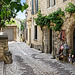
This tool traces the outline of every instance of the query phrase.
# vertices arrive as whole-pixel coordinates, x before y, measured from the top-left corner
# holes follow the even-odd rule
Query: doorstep
[[[1,61],[0,59],[0,75],[3,75],[4,65],[4,61]]]

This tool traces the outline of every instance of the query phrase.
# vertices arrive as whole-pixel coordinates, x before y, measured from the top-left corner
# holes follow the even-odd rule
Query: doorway
[[[73,37],[73,46],[74,56],[75,58],[75,30],[74,28]]]
[[[50,35],[49,33],[50,37],[50,55],[52,52],[52,29],[50,29]]]

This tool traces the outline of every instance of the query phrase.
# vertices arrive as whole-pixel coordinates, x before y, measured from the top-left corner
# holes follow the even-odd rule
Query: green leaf
[[[12,0],[2,0],[7,4],[9,4],[11,1]]]

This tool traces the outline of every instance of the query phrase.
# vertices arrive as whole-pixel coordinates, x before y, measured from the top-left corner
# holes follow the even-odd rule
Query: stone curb
[[[4,68],[4,62],[0,60],[0,75],[5,75],[3,74],[4,72],[3,73]]]

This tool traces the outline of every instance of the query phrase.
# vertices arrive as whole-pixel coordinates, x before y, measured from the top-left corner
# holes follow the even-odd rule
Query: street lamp
[[[28,14],[26,10],[25,15],[27,19]]]
[[[26,10],[25,15],[26,18],[25,23],[25,29],[26,27],[27,22],[26,24],[28,14]]]
[[[26,10],[25,15],[26,19],[25,20],[25,30],[24,28],[25,32],[24,30],[25,36],[25,43],[26,41],[26,35],[27,37],[26,33],[27,23],[27,18],[28,14]]]

